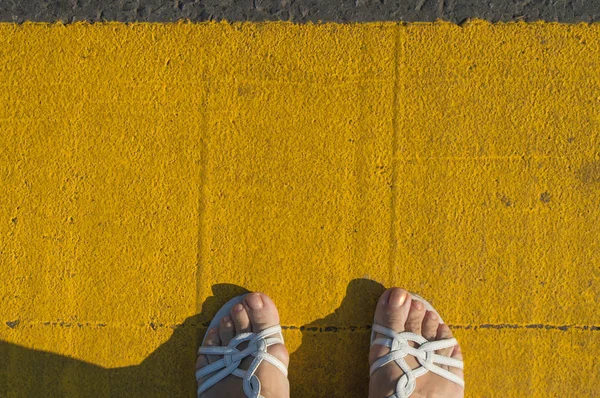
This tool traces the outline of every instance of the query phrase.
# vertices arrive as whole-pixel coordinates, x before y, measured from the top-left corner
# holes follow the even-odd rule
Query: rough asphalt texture
[[[209,0],[205,1],[195,0],[52,0],[0,0],[0,22],[42,21],[47,22],[61,21],[65,23],[87,20],[91,22],[106,21],[130,21],[165,22],[183,20],[199,21],[216,20],[241,21],[267,21],[320,22],[417,21],[434,21],[440,19],[460,24],[470,18],[479,18],[494,22],[521,20],[529,22],[539,20],[571,23],[584,22],[594,22],[600,20],[600,1],[596,0],[394,0],[344,0],[340,1],[324,0]]]

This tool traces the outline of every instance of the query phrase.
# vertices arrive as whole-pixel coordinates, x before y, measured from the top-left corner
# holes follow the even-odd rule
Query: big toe
[[[276,307],[273,301],[266,295],[262,293],[254,292],[256,293],[251,293],[246,296],[243,303],[246,310],[247,311],[253,333],[257,333],[260,332],[272,326],[279,324],[279,315]]]
[[[252,331],[258,333],[268,328],[279,324],[280,321],[277,309],[273,301],[266,295],[262,293],[249,293],[242,302],[248,314]],[[273,364],[264,360],[257,370],[256,374],[262,382],[262,395],[266,397],[289,397],[289,382],[285,374],[281,373],[281,369],[277,369]],[[284,344],[275,344],[268,347],[268,353],[272,355],[280,361],[286,369],[289,365],[289,354]]]
[[[405,324],[409,314],[411,303],[411,296],[406,290],[399,288],[390,288],[383,293],[379,299],[376,307],[374,321],[378,324],[399,333],[405,331]],[[372,365],[379,357],[388,353],[390,348],[379,345],[373,345],[370,350],[369,361]],[[382,338],[387,336],[376,332],[375,338]]]
[[[411,299],[410,295],[406,290],[399,288],[390,288],[383,293],[378,301],[375,313],[375,322],[396,332],[404,332],[405,324],[409,314]]]

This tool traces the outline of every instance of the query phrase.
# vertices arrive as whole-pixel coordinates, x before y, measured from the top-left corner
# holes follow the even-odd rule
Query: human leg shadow
[[[365,279],[354,279],[348,285],[345,297],[339,307],[333,313],[299,328],[302,334],[302,345],[291,355],[290,362],[289,375],[292,397],[368,397],[369,368],[368,358],[371,328],[377,300],[385,290],[384,286],[374,281]]]
[[[242,287],[230,284],[217,284],[212,287],[213,295],[203,303],[201,313],[188,318],[180,325],[173,326],[174,330],[171,337],[138,365],[118,368],[106,368],[69,357],[28,348],[6,342],[0,341],[0,396],[27,397],[195,397],[196,386],[194,375],[197,348],[212,318],[221,306],[233,297],[249,292]],[[363,279],[356,279],[349,283],[345,297],[339,308],[329,315],[299,328],[302,335],[302,344],[291,356],[289,375],[293,397],[366,397],[368,389],[368,363],[369,337],[376,301],[385,289],[380,283]],[[116,340],[112,346],[115,351],[125,349]],[[171,326],[152,325],[153,329]]]
[[[28,348],[6,342],[0,340],[0,396],[25,397],[189,397],[195,396],[196,386],[194,375],[197,348],[212,318],[223,304],[233,297],[249,291],[233,284],[217,284],[212,287],[213,295],[203,303],[201,313],[187,318],[181,325],[172,326],[174,330],[171,337],[138,365],[118,368],[106,368],[69,357]],[[116,340],[112,346],[114,350],[126,350]],[[158,324],[151,328],[172,327]]]

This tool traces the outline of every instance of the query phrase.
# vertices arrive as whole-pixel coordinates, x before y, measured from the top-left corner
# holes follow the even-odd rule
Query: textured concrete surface
[[[452,326],[466,356],[467,387],[470,396],[597,396],[599,383],[600,301],[600,76],[598,72],[600,25],[494,24],[478,21],[459,27],[450,23],[412,24],[297,25],[288,23],[232,24],[0,24],[0,308],[0,396],[193,396],[195,350],[208,322],[222,303],[246,289],[264,291],[278,303],[292,359],[290,370],[294,396],[365,396],[368,372],[366,352],[374,302],[386,286],[403,286],[429,299]]]
[[[461,23],[468,19],[481,18],[492,22],[518,20],[528,21],[591,22],[600,20],[600,2],[593,0],[421,0],[345,0],[341,1],[321,0],[205,0],[176,0],[172,1],[158,0],[65,0],[57,1],[35,0],[2,0],[0,4],[0,21],[12,22],[35,21],[55,22],[60,20],[64,23],[85,20],[92,22],[103,21],[118,21],[127,22],[138,21],[163,22],[187,19],[193,21],[222,20],[235,21],[276,21],[311,22],[326,21],[336,22],[403,21],[434,21],[439,19],[456,23]]]

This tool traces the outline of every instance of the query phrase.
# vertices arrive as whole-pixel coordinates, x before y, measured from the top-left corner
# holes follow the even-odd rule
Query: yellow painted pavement
[[[465,352],[467,396],[599,396],[600,310],[600,25],[543,23],[490,23],[475,21],[459,26],[447,23],[397,23],[297,25],[289,23],[118,24],[0,24],[0,396],[194,396],[194,351],[212,316],[223,302],[246,289],[267,292],[278,304],[291,356],[290,375],[294,396],[365,396],[368,379],[366,356],[373,303],[386,286],[403,286],[429,299],[452,327]]]

